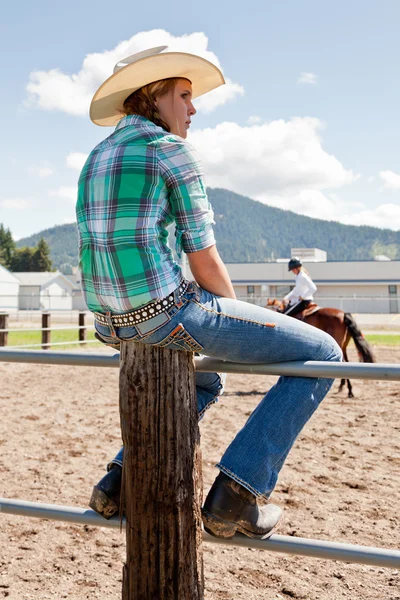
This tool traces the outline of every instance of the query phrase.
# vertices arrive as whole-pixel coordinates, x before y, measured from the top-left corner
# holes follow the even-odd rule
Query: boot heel
[[[104,518],[108,520],[115,514],[119,511],[119,506],[100,489],[96,485],[93,489],[89,504],[90,508],[91,508],[98,514]]]
[[[202,517],[205,530],[211,535],[215,537],[228,539],[232,538],[235,534],[237,530],[237,524],[231,523],[223,520],[215,516],[210,514],[203,509],[202,510]]]

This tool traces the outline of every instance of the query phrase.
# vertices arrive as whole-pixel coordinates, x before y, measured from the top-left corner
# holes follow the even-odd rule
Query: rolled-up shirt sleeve
[[[176,224],[176,248],[178,256],[181,256],[181,252],[190,253],[205,249],[215,244],[213,226],[215,222],[212,208],[207,196],[202,168],[191,145],[184,140],[172,137],[157,142],[157,155],[162,175],[168,190],[171,208]]]

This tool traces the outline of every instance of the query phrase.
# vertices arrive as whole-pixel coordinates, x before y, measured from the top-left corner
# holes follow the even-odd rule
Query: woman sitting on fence
[[[87,306],[94,312],[97,332],[107,344],[127,340],[194,352],[241,363],[264,363],[299,360],[341,361],[341,351],[329,335],[294,319],[237,300],[227,271],[218,253],[213,232],[213,212],[208,200],[202,170],[193,149],[185,140],[195,109],[191,100],[225,83],[217,67],[196,55],[167,52],[163,46],[129,57],[117,65],[114,74],[97,91],[91,104],[91,119],[98,125],[117,125],[116,130],[91,152],[80,175],[77,208],[82,286]],[[281,377],[265,396],[228,447],[217,465],[219,472],[203,506],[203,519],[206,530],[215,536],[229,538],[237,531],[252,537],[268,537],[280,519],[281,509],[273,504],[259,501],[270,497],[287,455],[300,432],[330,388],[333,380],[321,378]],[[109,472],[95,487],[92,506],[107,518],[116,508],[121,476],[122,451],[109,466]],[[221,387],[220,379],[216,374],[202,381],[203,374],[199,372],[197,382],[199,417],[216,401]],[[167,244],[167,226],[173,223],[176,228],[176,250],[187,254],[194,281],[186,281]]]

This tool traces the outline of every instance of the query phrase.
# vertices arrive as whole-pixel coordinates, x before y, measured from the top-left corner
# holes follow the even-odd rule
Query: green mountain
[[[209,188],[208,192],[210,201],[214,209],[216,225],[215,231],[219,252],[225,262],[265,262],[278,257],[288,257],[292,247],[316,247],[327,251],[329,260],[368,260],[379,254],[384,254],[392,258],[400,259],[400,232],[364,226],[352,226],[303,216],[266,205],[226,190]],[[59,268],[63,265],[78,265],[77,253],[78,241],[76,225],[73,223],[50,228],[18,241],[17,247],[35,245],[42,236],[50,246],[54,267]]]
[[[34,246],[42,237],[48,243],[51,252],[50,256],[53,264],[53,269],[59,269],[67,265],[76,266],[78,263],[78,242],[77,227],[75,223],[72,223],[53,227],[43,230],[38,233],[25,238],[21,238],[16,244],[17,247],[30,246]]]

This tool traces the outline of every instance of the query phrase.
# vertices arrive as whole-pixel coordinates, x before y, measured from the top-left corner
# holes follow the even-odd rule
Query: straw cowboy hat
[[[120,61],[115,65],[113,75],[106,80],[95,93],[90,106],[90,118],[96,125],[105,126],[114,126],[122,118],[123,104],[129,95],[140,88],[150,83],[167,78],[186,78],[192,83],[192,98],[198,97],[225,83],[222,73],[214,64],[196,55],[179,52],[163,52],[168,46],[159,46],[132,55]]]

